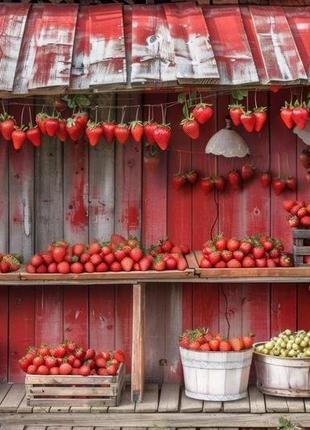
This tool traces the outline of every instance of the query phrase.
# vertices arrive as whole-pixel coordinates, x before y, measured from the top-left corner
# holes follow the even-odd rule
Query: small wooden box
[[[294,262],[295,266],[310,266],[304,263],[303,260],[304,256],[310,255],[310,245],[306,244],[306,242],[310,242],[310,230],[306,229],[295,229],[292,231],[293,235],[293,248]]]
[[[125,367],[122,362],[116,376],[91,376],[61,375],[26,375],[25,382],[27,405],[32,406],[118,406],[125,381]]]

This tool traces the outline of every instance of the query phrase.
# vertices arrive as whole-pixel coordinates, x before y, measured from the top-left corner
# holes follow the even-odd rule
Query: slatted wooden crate
[[[117,375],[113,376],[91,376],[61,375],[26,375],[25,382],[27,404],[30,406],[116,406],[119,404],[121,395],[125,382],[125,366],[121,363]]]
[[[295,266],[308,266],[308,265],[304,263],[304,256],[310,255],[310,230],[304,229],[294,229],[292,233],[293,233],[293,248],[294,262]]]

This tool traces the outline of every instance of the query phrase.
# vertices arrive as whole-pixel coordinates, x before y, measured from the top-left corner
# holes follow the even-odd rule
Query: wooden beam
[[[143,283],[133,285],[133,305],[132,340],[132,359],[131,392],[131,397],[133,402],[141,402],[143,397],[144,383],[144,330],[145,308],[145,284]]]

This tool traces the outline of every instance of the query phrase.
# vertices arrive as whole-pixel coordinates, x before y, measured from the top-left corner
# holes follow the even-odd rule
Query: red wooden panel
[[[131,82],[158,81],[163,82],[176,81],[176,73],[174,44],[170,34],[163,5],[132,5],[132,36],[131,57],[132,61],[131,78]]]
[[[89,334],[88,319],[88,286],[76,286],[72,288],[64,288],[64,299],[63,303],[64,311],[64,333],[63,335],[64,339],[75,341],[84,347],[88,345]]]
[[[7,381],[8,373],[7,375],[8,367],[8,340],[9,342],[8,331],[9,327],[8,320],[8,287],[1,285],[0,288],[0,328],[1,326],[0,335],[0,383]]]
[[[0,44],[1,48],[0,55],[0,91],[12,91],[13,87],[15,73],[23,36],[29,8],[29,4],[22,3],[18,4],[11,3],[13,4],[0,4]]]
[[[193,289],[195,288],[195,284],[192,284],[186,283],[184,284],[183,285],[183,290],[182,311],[182,321],[183,325],[182,330],[184,331],[188,329],[192,329],[193,327]]]
[[[9,205],[8,174],[8,144],[9,143],[0,138],[0,182],[2,185],[0,191],[0,252],[8,252],[8,243],[9,239],[8,234],[8,228],[9,216],[8,209]]]
[[[302,329],[309,330],[310,328],[310,315],[309,311],[310,305],[310,292],[309,285],[298,285],[297,287],[298,299],[297,305],[298,313],[297,325],[297,329]]]
[[[131,364],[131,350],[132,328],[132,285],[120,285],[116,287],[116,308],[115,315],[115,348],[119,348],[124,350],[126,354],[126,372],[130,374]]]
[[[203,10],[210,36],[210,40],[215,56],[220,76],[220,84],[229,85],[237,85],[258,82],[258,77],[252,55],[244,28],[239,7],[227,6],[219,6],[215,7],[205,6]],[[229,31],[223,31],[223,29],[229,29]]]
[[[89,346],[101,351],[108,351],[114,349],[115,345],[115,286],[101,285],[103,286],[89,286]]]
[[[193,308],[193,327],[207,327],[213,332],[219,332],[219,302],[220,286],[217,284],[193,284],[193,300],[192,304]]]
[[[37,286],[35,292],[36,299],[35,302],[35,345],[38,346],[41,344],[55,344],[63,340],[63,288],[58,286],[51,287],[49,286]]]
[[[249,285],[243,285],[242,319],[242,334],[254,333],[256,342],[269,339],[270,335],[270,284],[251,284]]]
[[[142,235],[143,243],[148,246],[167,236],[167,152],[161,152],[158,166],[154,169],[152,169],[143,164],[143,194],[142,217],[143,221],[142,226]],[[151,94],[144,97],[144,104],[157,104],[166,101],[166,95],[159,95]],[[161,122],[160,108],[156,108],[154,111],[154,121]],[[148,108],[145,106],[144,120],[148,121]]]
[[[37,6],[41,8],[41,21],[37,23],[36,32],[35,53],[31,77],[28,86],[29,90],[42,89],[50,87],[68,87],[70,82],[70,76],[73,46],[78,9],[78,5],[62,5],[64,4],[52,5],[45,4]]]
[[[176,76],[178,80],[185,80],[200,79],[213,81],[220,79],[212,47],[209,40],[210,36],[206,24],[201,8],[194,3],[189,2],[187,3],[165,3],[164,8],[172,40],[174,44],[176,68]]]
[[[242,8],[243,17],[245,26],[261,84],[277,81],[297,81],[307,79],[307,76],[284,12],[282,8],[275,6],[266,8],[254,6],[249,6],[249,8]]]
[[[310,80],[310,42],[309,44],[310,36],[310,7],[285,7],[284,10],[287,19],[292,33],[297,47],[306,72],[308,75],[308,80]]]
[[[240,333],[242,333],[242,307],[244,298],[242,292],[242,286],[237,284],[229,285],[225,285],[221,284],[219,287],[219,297],[220,301],[219,308],[219,328],[221,333],[226,336],[240,336]]]
[[[64,145],[64,159],[66,160],[64,168],[64,238],[70,242],[76,242],[80,241],[84,242],[88,242],[88,144],[85,140],[78,143],[68,142]]]
[[[276,335],[287,328],[295,331],[297,324],[297,296],[296,285],[288,284],[276,284],[272,286],[271,293],[271,336]]]
[[[9,342],[9,381],[20,382],[24,382],[24,372],[19,368],[18,359],[23,356],[26,350],[29,346],[34,345],[35,339],[34,327],[35,311],[35,291],[34,287],[29,286],[26,288],[22,286],[15,286],[9,288],[9,332],[8,336]]]

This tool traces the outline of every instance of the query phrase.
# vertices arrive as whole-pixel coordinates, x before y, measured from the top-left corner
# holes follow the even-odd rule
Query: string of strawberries
[[[172,187],[176,190],[180,190],[187,185],[193,185],[198,184],[203,192],[207,194],[214,190],[221,192],[223,192],[228,185],[230,190],[240,190],[244,184],[248,182],[254,178],[256,174],[256,170],[253,165],[246,163],[241,167],[241,171],[234,169],[230,171],[227,175],[205,176],[201,177],[196,170],[185,171],[185,172],[175,174],[172,179]],[[295,191],[297,187],[297,179],[293,176],[289,176],[285,179],[280,177],[272,177],[271,172],[264,172],[260,174],[259,179],[260,183],[263,188],[267,188],[271,186],[275,194],[279,195],[286,189],[291,191]]]

